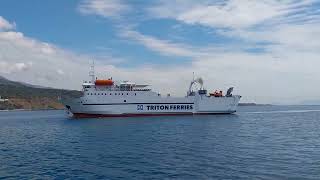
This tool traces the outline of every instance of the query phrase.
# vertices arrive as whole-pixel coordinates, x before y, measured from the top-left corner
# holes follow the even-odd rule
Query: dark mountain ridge
[[[69,98],[73,98],[81,96],[81,92],[73,90],[67,90],[57,89],[39,86],[31,85],[30,84],[12,81],[0,76],[0,97],[10,99],[6,102],[0,102],[0,109],[58,109],[62,109],[63,105],[59,101],[59,97],[66,99]]]

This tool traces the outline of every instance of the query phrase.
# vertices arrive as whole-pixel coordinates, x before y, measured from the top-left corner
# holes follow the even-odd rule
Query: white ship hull
[[[68,110],[76,117],[96,117],[119,116],[142,116],[177,115],[207,114],[235,113],[241,96],[223,97],[213,97],[197,95],[193,96],[179,98],[165,97],[164,98],[156,96],[152,98],[143,98],[144,96],[139,97],[127,95],[121,96],[116,99],[112,96],[101,93],[104,95],[96,96],[91,98],[83,97],[64,102]]]

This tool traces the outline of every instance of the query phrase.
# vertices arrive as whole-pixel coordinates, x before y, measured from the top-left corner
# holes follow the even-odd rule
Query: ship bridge
[[[149,86],[150,85],[136,84],[132,82],[126,81],[124,81],[120,83],[119,87],[120,91],[149,91],[152,89],[145,88]]]

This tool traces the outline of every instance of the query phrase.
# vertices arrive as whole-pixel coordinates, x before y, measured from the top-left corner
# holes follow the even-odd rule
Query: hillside
[[[63,105],[59,102],[58,97],[65,98],[72,98],[81,96],[81,91],[68,90],[64,90],[49,88],[38,86],[31,85],[24,83],[12,81],[9,80],[0,76],[0,96],[3,98],[10,99],[6,102],[0,102],[0,110],[10,109],[28,109],[32,110],[43,109],[63,109]]]

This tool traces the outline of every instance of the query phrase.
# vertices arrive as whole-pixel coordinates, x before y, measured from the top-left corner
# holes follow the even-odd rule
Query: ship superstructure
[[[91,81],[85,82],[82,84],[83,90],[83,96],[79,98],[63,101],[67,110],[75,117],[92,117],[137,116],[171,115],[182,115],[205,114],[214,114],[223,113],[227,114],[236,112],[237,107],[241,96],[237,95],[232,95],[233,88],[229,88],[225,96],[222,95],[222,92],[208,93],[203,87],[203,81],[201,78],[193,79],[190,84],[186,97],[173,97],[169,95],[163,96],[160,94],[151,90],[148,85],[133,83],[135,82],[124,81],[116,84],[112,78],[106,79],[99,79],[95,77],[94,70],[94,66],[92,66],[89,75],[91,77]],[[200,88],[193,88],[198,84]]]

